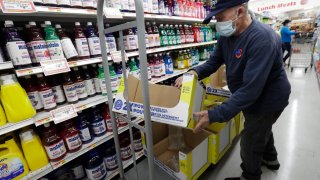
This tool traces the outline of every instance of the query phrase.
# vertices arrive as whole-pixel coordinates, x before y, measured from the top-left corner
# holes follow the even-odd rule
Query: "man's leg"
[[[287,59],[291,56],[291,44],[289,43],[284,43],[283,46],[284,49],[288,52],[284,58],[283,59],[284,64],[285,63]]]
[[[278,170],[280,166],[280,162],[279,164],[277,157],[277,153],[276,149],[274,145],[274,139],[272,131],[269,137],[268,143],[267,143],[264,151],[263,156],[262,164],[267,166],[268,169],[274,170]]]

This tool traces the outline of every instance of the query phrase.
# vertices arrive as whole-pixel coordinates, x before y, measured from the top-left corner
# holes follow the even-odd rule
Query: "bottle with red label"
[[[70,73],[64,73],[63,76],[62,80],[63,82],[63,86],[64,92],[66,96],[67,101],[70,103],[74,103],[78,102],[79,99],[77,94],[76,85],[71,78]]]
[[[60,105],[65,103],[66,101],[66,100],[63,88],[61,84],[62,84],[61,81],[61,76],[59,75],[53,75],[55,76],[51,76],[47,77],[49,78],[49,83],[52,88],[56,101],[57,104]]]
[[[90,58],[90,54],[88,42],[86,37],[83,31],[83,30],[80,25],[80,22],[75,22],[75,43],[76,47],[79,57],[79,59],[86,59]]]
[[[185,44],[186,42],[186,34],[185,33],[182,25],[179,25],[180,34],[181,40],[181,44]]]
[[[13,64],[16,68],[22,68],[31,67],[31,59],[25,42],[21,37],[17,30],[14,26],[13,21],[5,21],[5,26],[4,30],[6,37],[6,47],[9,57]]]
[[[97,32],[92,23],[93,22],[87,22],[86,32],[86,36],[88,41],[89,48],[91,56],[92,57],[101,57],[101,50],[99,36],[98,38]]]
[[[43,74],[37,74],[37,80],[39,87],[38,89],[40,97],[41,100],[44,108],[44,110],[49,111],[53,109],[57,106],[55,97],[52,89],[48,84],[45,79],[44,80]]]
[[[45,148],[46,151],[50,161],[53,162],[59,161],[63,159],[65,156],[67,152],[67,150],[63,140],[57,133],[55,127],[51,126],[50,123],[45,123],[42,132],[42,143]]]
[[[91,112],[89,117],[91,118],[90,121],[90,126],[94,136],[97,137],[99,137],[105,135],[107,131],[105,121],[102,116],[99,110],[99,109],[96,108],[96,106],[94,106],[91,108],[92,112]]]
[[[29,37],[31,41],[30,41],[34,54],[36,62],[34,63],[37,65],[39,65],[41,61],[44,61],[51,60],[48,48],[43,36],[40,29],[37,27],[35,22],[31,21],[32,22],[29,22],[30,27],[29,32]]]
[[[78,151],[81,147],[82,146],[82,142],[80,138],[79,131],[74,127],[73,122],[74,121],[64,121],[62,124],[62,131],[60,132],[61,136],[63,139],[67,147],[69,153],[70,152],[74,152]]]
[[[142,142],[141,133],[137,128],[134,127],[132,128],[133,132],[133,138],[134,148],[135,152],[140,152],[143,148]]]
[[[65,56],[68,61],[74,61],[78,60],[78,54],[71,40],[65,33],[62,28],[60,24],[57,24],[55,25],[57,33],[60,39],[63,51]]]
[[[127,131],[119,135],[120,146],[120,150],[121,158],[123,161],[131,159],[132,155],[131,150],[131,146],[129,136],[129,132]]]
[[[90,67],[89,72],[91,77],[93,78],[94,82],[95,89],[97,94],[101,94],[102,93],[100,83],[100,81],[98,77],[99,73],[98,72],[97,64],[92,64]]]
[[[26,28],[25,35],[26,46],[30,57],[31,61],[33,64],[37,62],[36,61],[34,53],[32,48],[31,41],[29,34],[30,30],[30,25],[28,24],[26,24],[25,27]]]
[[[87,99],[88,95],[86,88],[85,82],[82,78],[79,71],[78,67],[74,67],[73,69],[72,67],[73,76],[73,80],[75,84],[76,88],[76,90],[79,100],[83,100]]]
[[[106,122],[107,132],[112,132],[112,120],[109,112],[109,108],[108,105],[104,104],[102,110],[103,108],[103,114],[102,114],[105,121]]]
[[[152,77],[156,78],[159,78],[163,76],[162,68],[162,64],[160,59],[157,54],[154,54],[154,59],[153,57],[154,61],[154,65],[153,68],[154,72],[154,76]]]
[[[25,77],[24,89],[25,89],[32,104],[32,105],[36,110],[38,112],[43,110],[43,106],[38,89],[38,85],[35,82],[31,77],[32,76],[25,76],[24,79]]]
[[[161,66],[161,76],[165,76],[166,72],[165,74],[165,65],[162,53],[159,53],[158,55]]]
[[[86,66],[82,66],[82,78],[84,81],[86,90],[89,97],[92,96],[94,96],[96,93],[94,82],[94,80],[90,75],[88,71],[88,67]]]

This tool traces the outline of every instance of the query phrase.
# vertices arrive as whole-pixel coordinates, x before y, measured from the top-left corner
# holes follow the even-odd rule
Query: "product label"
[[[32,105],[36,110],[41,109],[43,108],[43,104],[42,104],[40,96],[38,91],[33,91],[35,92],[29,92],[27,93],[30,100],[32,104]]]
[[[29,42],[27,43],[26,44],[27,48],[30,58],[32,62],[32,63],[36,63],[35,55],[33,51],[32,46],[30,42]]]
[[[148,45],[147,43],[148,47],[154,47],[155,45],[153,34],[147,34],[146,37],[147,35]]]
[[[43,3],[46,4],[57,4],[57,1],[55,0],[43,0]]]
[[[162,65],[160,62],[159,64],[155,64],[153,68],[153,72],[154,76],[158,77],[162,76],[163,72]]]
[[[57,0],[57,4],[60,5],[70,5],[70,0]]]
[[[67,59],[69,59],[73,57],[78,56],[78,54],[70,38],[65,38],[61,40],[62,48]]]
[[[184,69],[185,68],[185,64],[184,61],[178,61],[178,69]]]
[[[73,173],[74,175],[74,179],[79,179],[84,178],[85,175],[84,170],[82,165],[79,165],[79,166],[72,168]]]
[[[121,0],[121,9],[124,10],[129,10],[129,1],[127,0]]]
[[[186,36],[184,35],[180,35],[181,39],[181,43],[183,44],[186,43]]]
[[[69,150],[73,150],[79,148],[82,144],[82,142],[79,136],[79,134],[75,134],[77,135],[74,135],[70,137],[66,138],[66,140],[67,146]]]
[[[87,94],[90,95],[94,95],[96,93],[94,85],[94,80],[93,79],[89,79],[84,81]]]
[[[129,8],[130,11],[135,11],[135,4],[134,0],[128,0]]]
[[[83,0],[83,7],[94,7],[94,3],[93,0]]]
[[[78,53],[80,57],[86,56],[90,56],[89,48],[87,39],[85,38],[79,38],[75,39],[75,42]]]
[[[62,156],[67,152],[63,140],[60,140],[59,142],[50,146],[44,146],[46,150],[48,156],[50,160],[55,159],[56,159]]]
[[[108,50],[111,52],[117,51],[117,49],[116,42],[114,37],[106,37],[106,41]]]
[[[91,169],[85,169],[87,176],[88,179],[93,180],[99,180],[106,176],[107,172],[104,162],[103,161],[100,165]]]
[[[105,131],[106,133],[106,127],[105,122],[103,119],[102,121],[91,123],[92,128],[95,135],[99,135],[104,133]]]
[[[42,61],[50,60],[50,57],[46,42],[42,40],[40,41],[31,41],[32,48],[36,59],[37,64],[38,63]]]
[[[118,88],[118,77],[116,76],[112,76],[110,77],[111,83],[112,92],[117,92]]]
[[[62,48],[60,41],[61,40],[48,40],[46,41],[48,48],[51,60],[62,59],[64,59],[64,56]]]
[[[16,179],[14,178],[24,173],[25,171],[22,160],[20,158],[14,157],[6,158],[2,157],[1,159],[0,168],[0,179],[3,180],[7,180]]]
[[[162,36],[161,39],[161,45],[165,46],[168,45],[168,37],[166,36]]]
[[[104,156],[104,161],[106,165],[106,168],[109,170],[115,169],[118,165],[117,158],[116,154],[111,156],[105,157]]]
[[[79,129],[80,133],[80,139],[84,142],[90,140],[92,138],[90,132],[90,131],[88,127],[87,128],[81,129]]]
[[[100,79],[98,78],[93,78],[94,82],[95,89],[97,93],[101,93]]]
[[[80,82],[75,83],[76,90],[78,97],[78,98],[83,99],[81,98],[86,98],[88,95],[86,90],[85,83],[84,81]]]
[[[57,103],[61,103],[65,101],[65,98],[63,90],[61,86],[59,85],[57,86],[52,87],[53,92]]]
[[[111,58],[113,61],[114,62],[122,62],[122,55],[121,51],[112,51],[114,52],[110,52]],[[128,57],[125,51],[124,53],[124,57],[126,58],[124,58],[126,62],[128,61]]]
[[[100,55],[101,53],[100,42],[98,37],[90,37],[92,38],[88,38],[88,42],[91,55]]]
[[[78,100],[78,97],[75,84],[70,84],[72,85],[63,85],[63,88],[68,102],[74,102]]]
[[[105,119],[107,130],[108,132],[112,132],[112,120],[110,119]]]
[[[137,49],[137,44],[135,35],[127,35],[126,37],[126,41],[128,49],[129,50],[133,50]]]
[[[50,109],[56,107],[56,102],[53,91],[51,90],[53,89],[49,89],[44,91],[39,91],[40,98],[44,107],[44,109]]]
[[[159,47],[161,43],[160,42],[160,38],[159,34],[153,34],[153,44],[154,42],[153,46],[155,47]]]
[[[129,145],[125,147],[121,147],[120,149],[121,153],[121,158],[123,159],[127,159],[131,157],[131,152],[130,143]]]
[[[7,50],[8,53],[11,60],[14,65],[22,65],[31,64],[31,60],[29,55],[27,47],[24,41],[16,41],[14,42],[7,42],[6,46]]]
[[[99,78],[99,82],[102,94],[107,94],[107,88],[105,78]]]
[[[134,145],[134,147],[135,151],[139,151],[143,149],[142,141],[141,138],[140,139],[134,140],[133,139]]]
[[[81,7],[83,5],[81,0],[70,0],[70,5],[73,6],[80,6]]]

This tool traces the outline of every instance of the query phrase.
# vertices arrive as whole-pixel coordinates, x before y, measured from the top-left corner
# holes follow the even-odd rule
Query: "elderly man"
[[[241,136],[241,153],[242,162],[241,167],[243,171],[241,177],[231,178],[226,178],[226,180],[260,180],[261,176],[261,165],[263,164],[272,170],[278,170],[280,165],[277,159],[277,153],[274,143],[274,139],[272,130],[272,126],[277,120],[288,103],[291,88],[282,64],[282,59],[283,55],[281,47],[281,42],[280,38],[270,27],[252,19],[248,13],[248,0],[219,0],[213,10],[203,22],[208,23],[214,15],[217,21],[216,28],[222,37],[218,41],[216,51],[205,64],[193,69],[188,72],[196,75],[200,79],[207,77],[218,69],[222,64],[226,64],[227,82],[232,95],[226,102],[212,110],[195,113],[200,119],[194,131],[197,132],[204,128],[211,123],[218,122],[226,122],[243,110],[245,118],[245,126]],[[182,77],[176,80],[176,86],[181,86]]]

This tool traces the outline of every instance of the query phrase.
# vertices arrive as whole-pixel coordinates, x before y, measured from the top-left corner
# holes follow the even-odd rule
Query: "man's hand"
[[[181,88],[180,87],[182,86],[183,76],[180,76],[180,77],[176,79],[175,83],[175,87]],[[197,72],[192,70],[186,73],[192,74],[196,76],[198,76]]]
[[[208,111],[200,111],[202,112],[198,112],[194,113],[194,115],[200,117],[200,118],[196,126],[193,131],[195,133],[199,133],[199,132],[210,124],[209,119]]]

